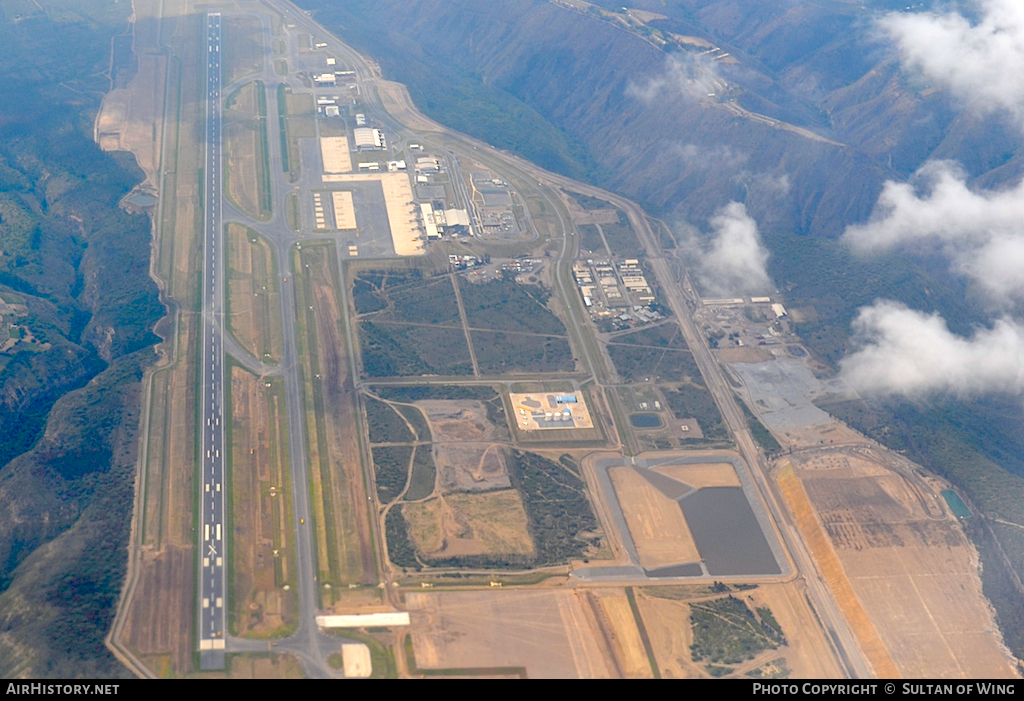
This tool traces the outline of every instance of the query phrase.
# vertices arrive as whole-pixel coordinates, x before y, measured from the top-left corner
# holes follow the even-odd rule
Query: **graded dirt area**
[[[361,464],[354,392],[344,352],[346,345],[341,334],[341,307],[337,291],[339,283],[336,251],[333,243],[305,241],[293,260],[294,269],[304,271],[296,276],[297,334],[302,365],[310,474],[311,505],[313,509],[321,580],[329,580],[339,584],[375,582],[373,551]]]
[[[491,437],[495,428],[487,418],[486,410],[482,402],[474,400],[422,400],[415,403],[426,414],[435,442],[453,442],[482,441]]]
[[[280,307],[278,283],[272,250],[266,240],[247,227],[231,222],[227,227],[228,290],[229,296],[227,325],[235,339],[257,359],[265,363],[276,363],[281,358]]]
[[[231,462],[231,498],[232,512],[230,549],[232,590],[229,601],[233,609],[233,634],[245,637],[277,637],[291,632],[296,622],[296,605],[293,586],[288,592],[282,588],[287,584],[294,585],[293,542],[291,531],[290,487],[283,458],[285,437],[279,422],[284,413],[283,392],[268,394],[265,380],[235,366],[231,374],[232,445]]]
[[[441,444],[435,446],[435,464],[440,475],[439,488],[444,492],[457,491],[480,491],[511,486],[510,479],[506,469],[504,449],[499,444],[475,443],[467,444]]]
[[[782,465],[776,476],[777,483],[798,529],[825,581],[828,585],[846,621],[857,640],[864,656],[878,678],[897,678],[900,674],[874,623],[854,591],[840,560],[816,517],[814,508],[800,480],[787,459]]]
[[[717,356],[722,362],[729,363],[756,363],[773,360],[775,356],[767,349],[755,347],[737,347],[735,348],[721,348],[716,351]]]
[[[490,554],[533,554],[534,548],[527,527],[527,518],[519,493],[514,489],[478,494],[457,493],[431,499],[424,502],[405,504],[403,514],[409,523],[411,536],[424,556],[432,559]]]
[[[386,112],[405,126],[410,129],[421,132],[442,132],[446,131],[445,127],[425,117],[414,105],[405,85],[377,78],[374,82],[379,97]]]
[[[695,489],[700,489],[710,487],[741,487],[740,482],[733,466],[727,463],[713,464],[673,465],[653,467],[654,471],[691,486]]]
[[[601,624],[608,645],[613,651],[617,670],[623,678],[654,678],[646,653],[636,620],[624,591],[619,589],[588,591],[586,594]]]
[[[679,504],[661,493],[631,467],[616,467],[609,470],[619,504],[625,517],[628,528],[643,567],[651,569],[687,562],[695,562],[701,559]]]
[[[636,593],[637,604],[654,651],[660,674],[667,679],[700,678],[705,677],[700,667],[691,661],[690,646],[693,642],[689,614],[689,606],[683,601],[673,600],[645,594],[643,589]]]
[[[301,665],[298,659],[291,655],[242,654],[229,656],[230,661],[227,676],[231,679],[300,679],[305,678]]]
[[[489,669],[525,667],[527,676],[534,678],[609,678],[617,675],[614,660],[592,606],[584,593],[565,590],[496,590],[427,593],[411,592],[406,594],[406,603],[416,620],[425,620],[410,630],[417,667],[430,669],[475,668]]]
[[[157,170],[160,162],[167,57],[161,52],[153,51],[159,42],[159,23],[155,20],[159,16],[162,4],[159,0],[137,0],[133,5],[135,22],[131,25],[134,34],[133,47],[138,68],[126,86],[116,86],[104,96],[94,127],[94,138],[104,151],[122,150],[132,152],[146,176],[143,188],[154,192],[158,186]],[[174,3],[169,3],[164,12],[174,14]]]
[[[787,639],[787,645],[773,652],[784,657],[792,677],[810,679],[819,678],[838,679],[843,677],[842,669],[836,660],[826,634],[807,602],[806,587],[802,581],[796,580],[789,583],[761,585],[746,594],[755,606],[768,606]]]
[[[458,491],[478,491],[505,488],[511,486],[506,467],[504,449],[500,444],[489,441],[496,436],[497,428],[489,421],[484,403],[474,400],[422,400],[414,403],[426,415],[434,443],[434,457],[439,476],[439,485],[442,492]]]
[[[801,483],[856,599],[860,602],[900,675],[909,678],[1002,678],[1014,675],[1002,649],[990,606],[982,594],[977,555],[957,523],[949,517],[931,514],[925,509],[930,505],[905,478],[879,464],[871,465],[863,457],[838,454],[827,460],[821,454],[811,458],[795,455],[790,459],[792,478],[784,472],[779,484],[796,477]],[[801,469],[809,463],[813,469]]]
[[[567,198],[563,201],[567,202],[568,208],[572,221],[577,224],[615,224],[619,222],[619,210],[611,207],[588,210],[581,207],[571,198]]]
[[[195,441],[194,436],[195,351],[199,317],[182,313],[176,327],[172,322],[158,328],[169,339],[157,347],[161,363],[152,376],[149,422],[144,464],[140,469],[140,491],[136,502],[138,555],[133,553],[128,575],[136,583],[117,618],[125,624],[117,641],[138,654],[141,661],[160,675],[186,675],[192,671],[193,649],[195,559],[193,523]],[[163,148],[163,217],[154,242],[154,273],[163,296],[172,296],[182,309],[198,308],[199,272],[194,269],[200,228],[195,225],[199,195],[196,174],[201,167],[200,151],[192,125],[202,122],[201,104],[187,97],[202,92],[197,80],[203,73],[203,55],[189,21],[174,28],[174,17],[189,13],[184,0],[135,0],[134,51],[139,59],[139,69],[128,85],[127,127],[119,135],[118,147],[134,152],[150,183],[155,184],[159,148]],[[167,144],[156,144],[164,131],[160,122],[164,72],[148,62],[163,60],[159,46],[161,39],[174,48],[177,59],[172,65],[167,113],[189,127],[180,129],[173,121],[166,126]],[[152,20],[161,10],[171,20],[162,24],[166,29],[163,38],[157,36],[161,23]]]
[[[752,607],[768,606],[786,638],[786,645],[760,653],[753,659],[733,666],[731,676],[740,677],[772,662],[789,670],[791,678],[839,679],[844,676],[832,652],[832,648],[815,615],[807,604],[805,586],[798,580],[781,584],[760,585],[748,591],[733,591],[730,595],[747,600]],[[645,587],[635,590],[637,604],[651,643],[659,670],[664,678],[707,678],[706,662],[695,663],[690,655],[693,636],[689,602],[709,600],[723,595],[713,593],[706,587],[667,586],[663,587]]]
[[[257,132],[255,117],[255,83],[248,83],[240,89],[225,111],[223,129],[226,161],[225,166],[225,176],[226,194],[238,207],[255,219],[260,217],[259,188]]]
[[[193,651],[190,632],[194,615],[187,613],[194,610],[194,585],[191,563],[194,558],[191,549],[168,545],[157,553],[144,552],[143,561],[138,565],[141,572],[121,639],[155,671],[166,666],[174,670],[185,671],[190,670]]]

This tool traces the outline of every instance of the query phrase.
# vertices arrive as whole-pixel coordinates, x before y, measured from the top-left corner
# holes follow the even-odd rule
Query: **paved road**
[[[226,588],[225,517],[226,511],[224,421],[223,273],[223,259],[221,237],[221,102],[221,18],[219,12],[207,15],[207,106],[205,130],[206,140],[204,201],[204,227],[203,314],[200,411],[201,451],[201,476],[199,546],[202,558],[199,575],[198,620],[200,660],[202,669],[219,669],[224,668],[227,594]]]

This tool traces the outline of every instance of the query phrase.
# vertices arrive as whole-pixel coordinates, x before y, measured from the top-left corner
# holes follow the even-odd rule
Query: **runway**
[[[201,392],[200,396],[201,470],[200,515],[198,533],[201,562],[197,598],[200,663],[203,670],[223,669],[225,664],[225,648],[227,593],[226,588],[226,516],[224,405],[223,284],[222,222],[221,120],[221,17],[218,12],[207,15],[207,105],[205,129],[206,141],[204,198],[204,266],[203,271]]]

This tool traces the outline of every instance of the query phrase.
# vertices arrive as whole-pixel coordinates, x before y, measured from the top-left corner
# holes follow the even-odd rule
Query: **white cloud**
[[[870,221],[865,224],[847,227],[845,239],[858,251],[871,252],[916,244],[935,242],[953,262],[956,270],[974,280],[993,300],[1004,303],[1024,296],[1024,181],[1011,188],[1000,191],[972,191],[967,187],[964,175],[950,162],[933,162],[924,166],[910,183],[886,182]]]
[[[1008,111],[1024,124],[1024,3],[1019,0],[979,0],[975,5],[980,11],[980,20],[974,25],[960,13],[889,13],[878,21],[880,28],[897,44],[905,68],[917,70],[967,103],[985,112],[1001,109]]]
[[[991,328],[978,328],[970,339],[950,333],[942,317],[922,313],[893,302],[880,301],[861,310],[853,325],[855,351],[841,362],[841,375],[853,387],[863,394],[897,394],[911,397],[933,392],[949,392],[961,397],[996,392],[1020,394],[1024,390],[1024,327],[1009,319],[997,320]]]
[[[728,144],[701,146],[690,143],[674,143],[665,148],[667,153],[677,156],[685,168],[692,171],[717,169],[718,170],[739,169],[748,161],[748,154],[736,150]]]
[[[756,223],[748,214],[745,206],[738,202],[732,202],[719,211],[711,221],[715,236],[701,257],[699,268],[699,276],[706,289],[714,294],[737,294],[763,291],[772,286],[765,267],[769,255],[761,240]]]
[[[725,81],[721,79],[713,62],[698,55],[684,53],[679,56],[671,55],[666,58],[664,70],[661,75],[651,78],[642,84],[632,81],[627,85],[626,94],[649,104],[657,100],[679,96],[683,96],[693,99],[701,99],[726,87]]]
[[[909,183],[886,182],[869,223],[847,227],[845,239],[856,251],[871,252],[901,247],[909,251],[935,247],[949,258],[955,271],[973,280],[991,299],[1007,305],[1024,299],[1024,182],[999,191],[971,190],[961,169],[951,162],[935,162],[924,165]],[[968,396],[990,393],[1024,393],[1024,325],[1008,316],[976,329],[969,338],[953,334],[939,315],[922,313],[893,302],[881,301],[862,309],[853,324],[853,352],[840,363],[843,377],[861,393],[913,396],[939,392]],[[897,45],[905,70],[916,71],[981,114],[1003,112],[1024,128],[1024,0],[976,0],[976,24],[959,13],[890,13],[878,22],[880,29]]]

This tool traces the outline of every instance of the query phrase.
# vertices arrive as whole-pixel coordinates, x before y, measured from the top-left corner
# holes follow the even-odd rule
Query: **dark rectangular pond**
[[[629,415],[630,421],[634,427],[641,428],[657,428],[663,425],[661,418],[657,414],[649,413],[637,413]]]
[[[780,574],[781,570],[742,489],[738,487],[711,487],[701,489],[680,499],[680,504],[698,549],[711,576]]]

